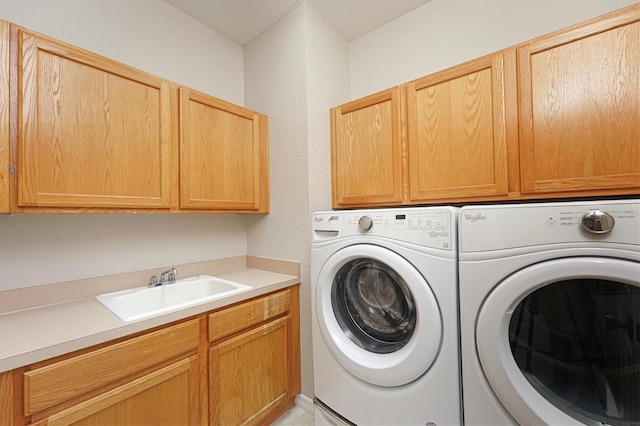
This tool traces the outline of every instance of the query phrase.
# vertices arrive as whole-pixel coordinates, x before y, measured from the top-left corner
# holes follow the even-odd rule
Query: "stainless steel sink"
[[[145,286],[96,296],[95,298],[124,321],[133,321],[173,311],[223,298],[249,290],[250,286],[206,275],[179,280],[173,283],[151,288]]]

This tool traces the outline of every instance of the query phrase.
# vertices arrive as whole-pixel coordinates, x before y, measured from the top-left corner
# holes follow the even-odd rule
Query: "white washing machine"
[[[315,403],[335,423],[366,425],[460,425],[461,419],[460,378],[457,296],[457,209],[450,207],[318,212],[314,214],[312,220],[311,274],[312,288],[312,315]]]
[[[462,207],[459,217],[459,274],[464,421],[466,425],[573,425],[640,425],[640,200],[576,202]]]

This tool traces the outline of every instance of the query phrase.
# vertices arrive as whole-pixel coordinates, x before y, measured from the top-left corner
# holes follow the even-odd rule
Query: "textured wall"
[[[313,211],[331,209],[330,166],[330,145],[329,108],[348,99],[348,43],[311,8],[304,4],[245,47],[245,101],[247,106],[268,114],[270,123],[271,214],[253,219],[254,224],[249,230],[248,251],[250,255],[286,258],[301,262],[301,338],[302,392],[309,397],[313,397],[313,379],[311,341],[311,291],[309,275],[310,261],[310,216]]]
[[[312,376],[310,347],[309,304],[308,256],[309,250],[308,213],[309,195],[308,170],[308,153],[307,102],[306,25],[304,7],[299,7],[245,47],[245,99],[247,106],[268,114],[270,121],[270,161],[271,213],[267,216],[254,219],[254,224],[249,230],[248,252],[252,255],[289,259],[301,262],[301,324],[301,358],[303,393],[313,396],[313,387],[307,382]]]

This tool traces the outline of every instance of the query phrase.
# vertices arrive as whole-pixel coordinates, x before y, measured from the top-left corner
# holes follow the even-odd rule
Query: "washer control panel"
[[[318,212],[312,216],[313,241],[319,241],[336,238],[362,236],[382,237],[440,249],[452,250],[456,247],[457,237],[456,229],[457,225],[457,209],[452,207],[426,207],[422,208],[411,208],[352,211]]]

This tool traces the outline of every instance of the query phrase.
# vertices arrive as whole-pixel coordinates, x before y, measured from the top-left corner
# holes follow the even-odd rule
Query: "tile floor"
[[[314,426],[314,415],[302,408],[296,405],[295,405],[285,413],[274,422],[270,426]]]

